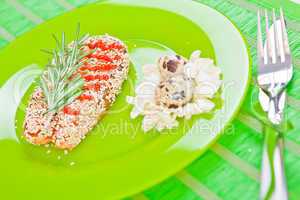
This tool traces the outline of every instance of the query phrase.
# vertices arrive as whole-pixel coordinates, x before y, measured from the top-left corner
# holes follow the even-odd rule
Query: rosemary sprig
[[[53,58],[46,67],[46,69],[40,78],[39,85],[44,93],[48,108],[47,112],[53,112],[55,113],[63,107],[67,105],[77,98],[83,91],[82,89],[84,82],[79,74],[75,75],[74,74],[78,68],[82,65],[81,59],[86,56],[81,49],[83,42],[87,39],[88,35],[85,35],[81,38],[79,38],[79,29],[79,25],[76,34],[76,38],[69,47],[66,45],[65,36],[62,32],[62,38],[60,42],[54,34],[53,36],[57,45],[56,49],[47,52],[52,54]]]

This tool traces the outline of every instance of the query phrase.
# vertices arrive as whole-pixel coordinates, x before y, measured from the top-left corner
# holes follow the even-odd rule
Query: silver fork
[[[280,19],[278,23],[274,9],[272,14],[274,31],[270,33],[269,26],[269,17],[267,11],[265,11],[266,33],[266,49],[264,49],[263,44],[261,26],[260,12],[258,12],[257,54],[258,64],[258,75],[257,79],[260,90],[269,98],[258,98],[263,108],[267,103],[268,107],[266,111],[269,119],[273,127],[266,126],[264,135],[265,137],[263,152],[261,179],[261,199],[266,200],[288,200],[282,153],[283,143],[283,134],[279,131],[283,125],[285,97],[285,90],[293,75],[293,70],[291,57],[285,23],[282,9],[280,9]]]

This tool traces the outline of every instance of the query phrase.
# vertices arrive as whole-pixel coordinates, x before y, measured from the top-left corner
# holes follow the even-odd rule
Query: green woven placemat
[[[231,128],[220,138],[220,140],[203,155],[180,173],[149,189],[128,199],[153,200],[195,200],[206,199],[213,200],[217,199],[234,200],[258,199],[259,189],[259,175],[262,150],[262,123],[258,120],[256,111],[257,103],[256,98],[258,90],[253,81],[246,100],[239,114],[232,124]],[[295,74],[291,84],[288,89],[288,100],[287,115],[294,128],[287,132],[285,152],[285,162],[288,187],[290,199],[295,200],[300,199],[300,85],[300,5],[287,0],[196,0],[216,9],[230,18],[240,29],[248,40],[253,61],[253,74],[256,74],[256,11],[264,8],[269,9],[283,7],[287,17],[288,32],[292,51],[294,58]],[[2,48],[16,37],[29,30],[46,20],[82,5],[96,1],[94,0],[0,0],[0,48]]]

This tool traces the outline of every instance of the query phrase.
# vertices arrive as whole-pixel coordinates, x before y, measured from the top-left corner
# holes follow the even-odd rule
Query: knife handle
[[[283,146],[283,139],[277,131],[271,127],[265,125],[264,134],[264,142],[262,163],[261,182],[261,189],[260,200],[288,200],[288,195],[287,191],[286,180],[284,172],[283,153],[282,154]]]

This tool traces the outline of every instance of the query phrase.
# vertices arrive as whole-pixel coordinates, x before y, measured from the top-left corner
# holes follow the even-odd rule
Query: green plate
[[[174,0],[111,0],[94,4],[72,11],[47,22],[39,26],[17,39],[0,52],[0,64],[1,68],[0,81],[0,160],[0,199],[73,199],[95,198],[100,199],[113,199],[125,197],[141,191],[161,181],[174,174],[189,164],[208,148],[218,137],[234,116],[240,106],[246,92],[250,76],[249,57],[246,45],[240,33],[228,19],[221,14],[206,6],[192,1]],[[132,60],[130,71],[129,80],[125,82],[121,93],[107,115],[80,145],[74,151],[67,153],[56,150],[51,147],[38,147],[28,144],[22,136],[24,113],[28,98],[32,90],[32,83],[41,69],[31,64],[35,63],[41,66],[45,65],[50,57],[40,52],[40,49],[54,47],[54,42],[51,38],[52,33],[60,34],[63,30],[72,39],[77,22],[81,22],[81,33],[100,34],[108,33],[127,42]],[[148,62],[153,62],[161,54],[176,52],[188,57],[195,49],[200,49],[204,57],[214,58],[218,66],[222,68],[224,84],[220,95],[215,100],[217,107],[214,112],[204,115],[196,116],[187,121],[181,120],[179,128],[169,131],[165,131],[160,134],[154,131],[146,134],[141,131],[141,117],[131,121],[129,117],[131,107],[126,104],[125,99],[127,95],[133,95],[133,89],[140,78],[141,65]]]

